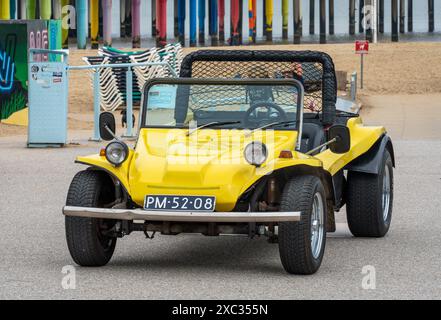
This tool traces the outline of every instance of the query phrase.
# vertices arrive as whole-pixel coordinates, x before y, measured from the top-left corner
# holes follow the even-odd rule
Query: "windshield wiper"
[[[211,122],[197,127],[191,130],[190,128],[187,134],[187,136],[188,136],[197,131],[200,129],[205,128],[216,126],[221,126],[225,125],[238,124],[242,122],[240,121],[219,121],[217,122]]]
[[[296,120],[293,120],[289,121],[275,122],[268,124],[264,125],[253,130],[248,133],[247,136],[248,136],[257,131],[268,128],[281,125],[286,126],[290,124],[295,123],[298,121]]]

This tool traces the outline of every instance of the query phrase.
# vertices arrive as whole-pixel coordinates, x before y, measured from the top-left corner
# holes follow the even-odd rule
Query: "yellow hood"
[[[240,194],[261,177],[274,169],[275,162],[279,161],[278,157],[281,150],[293,150],[297,137],[297,131],[277,131],[267,130],[247,136],[246,131],[232,130],[214,130],[204,129],[187,136],[188,129],[141,129],[135,152],[132,159],[129,172],[129,180],[132,199],[139,204],[143,203],[145,195],[211,195],[216,196],[217,200],[216,210],[232,210]],[[243,153],[245,147],[252,141],[259,141],[265,143],[269,153],[268,160],[259,168],[249,164],[244,158]]]

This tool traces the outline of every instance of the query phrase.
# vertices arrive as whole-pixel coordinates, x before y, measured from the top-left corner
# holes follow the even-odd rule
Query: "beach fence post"
[[[50,20],[52,15],[52,5],[51,0],[40,0],[40,18],[44,20]]]
[[[132,13],[132,47],[135,48],[140,48],[141,46],[140,21],[140,13],[141,1],[139,0],[132,0],[131,15]]]
[[[94,49],[98,49],[99,45],[98,41],[99,37],[99,0],[90,0],[90,12],[91,32],[91,48]]]
[[[174,28],[174,32],[173,34],[175,38],[179,36],[178,23],[178,0],[174,0],[173,3],[173,13],[174,11],[173,20],[174,18],[173,24]]]
[[[183,47],[184,45],[185,47],[185,29],[186,9],[186,0],[178,0],[178,5],[177,9],[178,17],[178,35],[179,41]]]
[[[310,35],[314,35],[315,33],[315,0],[310,0],[309,3],[309,33]],[[350,0],[350,3],[352,3],[356,0]],[[355,11],[355,8],[354,9]]]
[[[265,29],[266,41],[272,41],[273,34],[272,29],[274,11],[273,6],[273,0],[264,0],[265,6]]]
[[[10,4],[9,0],[1,0],[0,7],[0,19],[7,20],[11,19],[10,18]]]
[[[218,45],[218,5],[217,0],[209,0],[209,34],[211,38],[211,43],[214,47]]]
[[[413,32],[413,0],[408,0],[408,17],[407,24],[408,32]]]
[[[428,12],[429,30],[427,31],[431,32],[434,32],[434,0],[428,0]]]
[[[399,21],[399,32],[403,34],[404,32],[405,34],[405,0],[400,0],[400,16]]]
[[[87,43],[87,15],[86,17],[87,9],[87,1],[85,0],[77,0],[76,3],[76,12],[77,26],[76,24],[77,30],[77,48],[80,49],[86,49]]]
[[[373,35],[373,43],[377,43],[378,37],[378,19],[377,21],[378,15],[378,0],[372,0],[373,2],[372,6],[373,5],[372,9],[373,13],[372,17]]]
[[[220,43],[224,43],[225,41],[225,0],[219,0],[218,3],[218,13],[219,33],[219,41]]]
[[[378,10],[379,14],[379,21],[378,25],[379,29],[379,32],[383,34],[384,32],[384,0],[378,0],[379,2],[379,6]]]
[[[197,40],[197,30],[196,32],[197,24],[197,4],[196,0],[189,0],[190,2],[190,9],[189,7],[190,13],[190,46],[192,47],[196,46]]]
[[[19,0],[18,3],[18,8],[17,17],[20,19],[26,19],[26,0]],[[60,2],[58,1],[57,1],[58,3]],[[59,12],[61,13],[61,11]],[[61,14],[59,15],[61,16]]]
[[[205,29],[206,9],[206,5],[205,0],[199,0],[198,3],[198,40],[199,44],[204,44],[205,42]]]
[[[398,42],[399,38],[398,37],[398,0],[391,0],[391,22],[392,26],[391,27],[392,33],[391,37],[393,42]]]
[[[26,19],[30,20],[35,19],[36,19],[36,0],[27,0],[26,3]]]
[[[112,0],[102,0],[103,16],[103,34],[104,46],[112,46]]]
[[[301,7],[300,0],[294,0],[294,8],[293,6],[294,12],[294,44],[300,44],[301,40],[302,27],[301,26],[302,21],[301,20]]]
[[[334,35],[334,0],[329,0],[329,33],[330,35]]]
[[[282,39],[288,39],[288,33],[289,15],[289,0],[282,0]]]
[[[10,19],[14,19],[18,18],[17,5],[17,4],[16,0],[10,0]],[[19,5],[19,2],[18,3]]]
[[[365,39],[369,41],[370,42],[372,42],[373,38],[373,31],[372,33],[373,25],[373,19],[374,13],[372,9],[372,1],[374,0],[365,0],[365,5],[362,9],[363,13],[363,25],[365,32]]]
[[[349,0],[349,33],[350,35],[354,35],[355,33],[355,0]]]
[[[156,40],[157,46],[161,47],[166,45],[167,37],[167,0],[156,0],[156,31],[157,29]]]
[[[62,49],[68,49],[69,28],[69,25],[67,24],[69,20],[69,9],[68,4],[69,6],[69,0],[61,0],[60,11],[61,9],[62,29]],[[28,1],[28,13],[27,12],[28,18],[26,19],[30,19],[29,14],[33,14],[29,12],[29,7],[30,3]]]
[[[320,42],[321,44],[325,44],[326,42],[326,0],[320,0]]]
[[[359,0],[359,9],[358,7],[359,15],[359,33],[364,33],[364,17],[363,10],[365,3],[365,1],[363,0]]]

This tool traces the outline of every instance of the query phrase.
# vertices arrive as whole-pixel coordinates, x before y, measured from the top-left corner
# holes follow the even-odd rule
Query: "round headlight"
[[[108,144],[105,150],[105,155],[107,160],[111,163],[116,166],[120,165],[127,159],[128,155],[128,149],[127,145],[119,141],[115,141]]]
[[[262,165],[266,160],[268,156],[267,148],[264,144],[260,142],[254,141],[247,145],[244,151],[244,156],[247,161],[248,162],[253,165],[258,166]]]

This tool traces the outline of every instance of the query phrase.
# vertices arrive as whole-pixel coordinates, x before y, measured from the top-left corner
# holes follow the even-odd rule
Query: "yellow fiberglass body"
[[[332,176],[352,161],[369,150],[385,132],[384,127],[370,127],[362,125],[360,117],[349,119],[347,125],[351,134],[351,150],[343,154],[336,154],[328,149],[315,156],[310,156],[294,151],[298,137],[297,131],[265,130],[248,136],[244,130],[220,130],[208,129],[189,136],[186,129],[141,128],[135,150],[131,150],[128,159],[121,166],[116,167],[109,163],[104,156],[94,155],[76,158],[78,162],[103,169],[121,182],[133,201],[142,207],[145,195],[204,195],[216,197],[216,211],[231,211],[242,194],[259,179],[277,170],[303,165],[321,169]],[[267,145],[269,157],[262,166],[256,167],[246,162],[243,155],[243,147],[254,141],[260,141]],[[292,150],[293,158],[279,158],[281,150]]]

